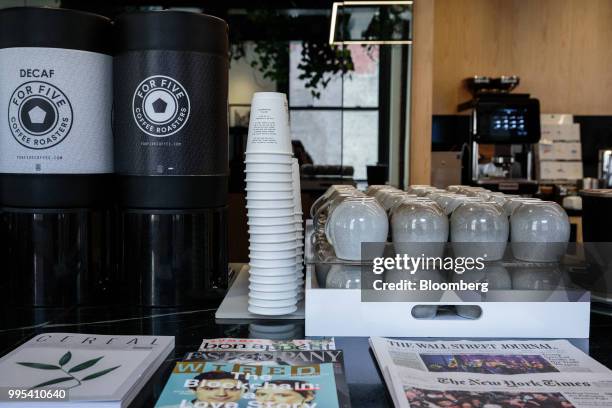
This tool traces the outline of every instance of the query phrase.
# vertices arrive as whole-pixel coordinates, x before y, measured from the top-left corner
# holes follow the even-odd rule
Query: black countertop
[[[186,352],[197,350],[203,338],[228,337],[245,338],[259,336],[260,325],[265,325],[270,338],[304,338],[303,321],[263,321],[255,323],[217,324],[214,317],[216,308],[215,304],[196,309],[146,308],[133,308],[121,306],[76,307],[64,309],[44,309],[4,307],[0,311],[0,355],[4,355],[36,334],[47,332],[72,332],[123,335],[133,334],[146,335],[168,335],[176,337],[176,348],[134,401],[131,407],[153,407],[169,375],[174,362],[181,358]],[[346,370],[353,407],[392,407],[391,402],[379,372],[369,350],[367,338],[356,338],[336,337],[337,348],[344,350]],[[602,305],[593,305],[590,341],[574,343],[605,365],[612,368],[612,344],[610,337],[612,326],[612,309]],[[270,333],[271,325],[277,327],[279,331]]]

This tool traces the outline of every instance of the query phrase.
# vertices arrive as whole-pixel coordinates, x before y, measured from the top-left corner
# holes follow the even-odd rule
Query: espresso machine
[[[472,99],[458,105],[458,112],[471,111],[469,138],[462,148],[462,184],[476,185],[494,191],[499,191],[512,194],[534,194],[538,189],[538,184],[534,177],[534,148],[540,138],[540,114],[539,101],[528,94],[520,93],[511,93],[518,85],[520,81],[519,76],[504,76],[495,78],[480,75],[465,79],[464,83],[472,95]]]

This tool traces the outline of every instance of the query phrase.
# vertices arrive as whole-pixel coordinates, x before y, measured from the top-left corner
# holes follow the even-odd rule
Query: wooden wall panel
[[[487,75],[518,74],[521,78],[521,84],[517,91],[529,92],[540,99],[543,112],[569,112],[577,114],[612,115],[612,23],[612,0],[437,0],[435,4],[434,37],[433,114],[456,114],[456,106],[470,97],[461,84],[461,80],[474,74]]]
[[[434,0],[417,0],[414,4],[414,17],[413,38],[414,42],[412,52],[413,62],[412,67],[411,88],[409,154],[408,167],[409,184],[429,184],[431,177],[431,145],[432,111],[434,32],[432,28],[434,23]]]

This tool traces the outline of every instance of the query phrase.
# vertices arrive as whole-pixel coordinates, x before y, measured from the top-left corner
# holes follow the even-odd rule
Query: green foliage
[[[116,367],[109,368],[89,375],[81,379],[83,380],[80,381],[86,381],[94,379],[104,375],[111,372],[120,367],[121,366],[114,366]]]
[[[345,47],[308,41],[302,41],[302,59],[298,65],[299,78],[306,81],[306,87],[315,98],[319,98],[322,89],[326,87],[333,76],[339,73],[345,74],[355,69],[353,63],[349,49]],[[251,67],[260,71],[263,77],[277,83],[279,89],[287,89],[289,73],[289,41],[265,40],[255,41],[254,51],[255,57],[248,61]],[[292,31],[293,17],[287,14],[279,13],[273,10],[248,10],[248,18],[254,26],[261,27],[260,38],[271,39],[278,38],[280,33],[287,33]],[[230,60],[238,60],[246,57],[246,50],[244,40],[236,37],[236,42],[230,46]]]
[[[99,360],[103,358],[103,356],[98,358],[89,360],[80,364],[75,366],[68,371],[70,373],[78,372],[91,367],[96,364]]]
[[[351,56],[351,51],[347,48],[334,45],[308,42],[303,42],[301,55],[302,59],[297,67],[301,72],[298,78],[306,81],[305,86],[310,89],[312,95],[316,98],[320,98],[320,89],[326,87],[334,76],[340,73],[344,75],[354,70],[354,65]]]
[[[60,358],[59,363],[60,366],[63,366],[68,363],[71,359],[72,355],[70,351],[69,351],[66,353]]]
[[[61,369],[61,367],[53,365],[48,364],[36,363],[22,362],[18,362],[17,364],[28,367],[37,369],[50,370],[57,370]]]
[[[72,373],[78,372],[94,366],[101,360],[104,356],[88,360],[74,366],[67,371],[63,367],[71,361],[72,357],[72,353],[68,350],[59,360],[59,366],[50,364],[34,362],[17,362],[19,365],[35,369],[48,370],[60,370],[68,376],[59,377],[51,380],[49,380],[31,387],[30,389],[38,388],[70,381],[76,381],[76,384],[67,388],[70,389],[82,385],[82,381],[89,381],[100,377],[113,371],[121,366],[117,366],[105,369],[86,376],[81,379],[75,377]]]

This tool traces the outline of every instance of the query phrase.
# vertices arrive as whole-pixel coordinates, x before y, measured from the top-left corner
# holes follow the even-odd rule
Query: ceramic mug
[[[406,200],[394,209],[391,220],[392,239],[396,252],[402,254],[408,254],[416,257],[423,255],[431,257],[435,257],[442,256],[444,251],[444,244],[448,241],[449,229],[448,219],[438,204],[432,201],[430,202],[422,200]]]
[[[344,200],[331,212],[330,217],[325,226],[325,235],[333,247],[337,257],[346,260],[361,260],[361,242],[385,242],[388,234],[388,220],[386,212],[373,197],[352,197]]]
[[[541,201],[540,199],[536,198],[518,197],[514,197],[516,198],[510,198],[503,204],[503,208],[505,213],[507,217],[511,217],[512,214],[514,210],[520,206],[523,202],[537,202]]]
[[[532,201],[524,202],[514,210],[511,216],[511,245],[513,254],[516,259],[533,262],[558,262],[565,253],[570,235],[570,224],[566,211],[556,203],[548,201]]]
[[[325,284],[325,288],[344,289],[361,289],[361,266],[351,265],[346,265],[334,264],[326,275]]]
[[[344,191],[352,191],[356,190],[354,186],[348,185],[332,185],[327,189],[323,195],[316,199],[310,208],[310,212],[311,218],[315,219],[315,215],[323,204],[333,199],[339,192]]]
[[[481,256],[486,261],[497,261],[503,257],[508,240],[509,230],[508,220],[500,206],[491,202],[486,202],[481,199],[467,200],[457,207],[451,217],[451,239],[455,256],[476,258]]]

